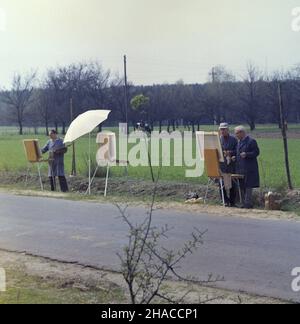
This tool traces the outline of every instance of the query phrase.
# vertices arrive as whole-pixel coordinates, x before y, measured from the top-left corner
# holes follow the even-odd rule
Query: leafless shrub
[[[223,280],[220,276],[215,278],[211,274],[205,282],[195,278],[184,277],[178,273],[181,264],[187,256],[193,254],[203,243],[203,237],[206,232],[200,231],[197,227],[191,235],[191,239],[185,243],[181,249],[176,251],[167,249],[161,246],[161,241],[168,238],[168,234],[171,230],[168,225],[161,228],[153,227],[153,215],[155,211],[155,202],[157,190],[157,181],[153,192],[151,205],[147,216],[142,223],[138,224],[133,223],[127,213],[127,207],[123,208],[117,205],[122,218],[129,228],[128,243],[125,247],[122,255],[118,255],[121,261],[121,272],[127,284],[132,304],[150,304],[156,297],[168,303],[177,304],[182,303],[191,292],[190,290],[178,298],[174,298],[169,294],[163,291],[163,286],[168,279],[172,278],[184,282],[194,284],[201,284],[203,285]],[[209,297],[208,299],[200,302],[205,303],[210,301]]]

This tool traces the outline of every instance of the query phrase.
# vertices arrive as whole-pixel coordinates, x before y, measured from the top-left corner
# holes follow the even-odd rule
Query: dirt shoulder
[[[105,184],[105,180],[100,178],[95,179],[92,189],[92,196],[85,196],[88,185],[87,179],[78,177],[76,178],[69,178],[70,193],[66,194],[49,192],[48,183],[48,179],[44,178],[45,191],[40,191],[38,179],[33,176],[29,177],[27,186],[25,186],[25,175],[18,173],[14,173],[0,172],[0,191],[4,192],[8,192],[19,195],[45,197],[106,203],[122,203],[141,206],[146,206],[151,202],[154,186],[153,182],[123,178],[114,178],[110,179],[108,197],[104,198],[103,196]],[[252,210],[248,210],[235,208],[223,208],[220,204],[219,192],[217,187],[209,191],[209,204],[186,204],[185,201],[187,195],[192,192],[197,193],[200,198],[205,196],[206,187],[200,184],[169,182],[163,181],[158,184],[156,189],[157,195],[156,204],[158,208],[177,210],[198,214],[205,213],[228,217],[239,217],[259,219],[287,220],[300,221],[300,191],[295,190],[290,192],[283,193],[283,211],[268,211],[264,210],[264,196],[265,192],[262,190],[255,191],[255,201],[256,209]]]
[[[201,205],[197,204],[197,205],[184,204],[176,203],[160,203],[156,206],[163,208],[168,209],[178,210],[186,212],[190,212],[196,214],[211,214],[215,216],[226,217],[232,217],[247,218],[256,219],[275,220],[279,220],[300,221],[300,217],[295,213],[291,212],[275,211],[270,211],[262,210],[258,209],[248,210],[237,208],[225,208],[221,206]]]
[[[86,267],[80,265],[63,263],[39,257],[0,250],[0,267],[5,268],[7,279],[7,292],[0,292],[0,304],[35,304],[39,303],[46,304],[111,304],[120,303],[125,304],[129,302],[125,283],[120,273],[114,273]],[[196,285],[188,285],[178,282],[168,281],[163,289],[171,296],[180,296],[191,290],[191,292],[185,300],[186,303],[198,304],[208,299],[212,301],[208,303],[221,304],[283,304],[288,302],[270,298],[256,296]]]

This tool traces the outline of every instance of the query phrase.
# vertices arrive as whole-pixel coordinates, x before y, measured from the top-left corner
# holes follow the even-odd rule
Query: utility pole
[[[125,121],[127,125],[127,134],[129,130],[128,123],[128,91],[127,74],[127,57],[128,56],[124,55],[124,84],[125,102]]]
[[[77,176],[76,165],[76,155],[75,148],[75,144],[73,141],[72,146],[72,166],[71,177],[75,177]],[[73,102],[73,98],[70,98],[70,119],[72,124],[73,119],[74,119]]]
[[[280,81],[278,84],[279,105],[280,121],[282,134],[284,146],[285,162],[287,176],[288,184],[289,189],[292,190],[293,188],[291,177],[289,161],[288,147],[287,132],[287,125],[284,112],[283,98],[282,95],[282,85]]]
[[[216,80],[216,76],[215,67],[213,67],[212,70],[211,74],[212,78],[212,84],[215,84]],[[214,115],[214,133],[217,129],[217,117],[218,116]]]
[[[212,78],[212,83],[214,84],[216,81],[216,76],[215,67],[213,67],[212,70],[211,74]]]

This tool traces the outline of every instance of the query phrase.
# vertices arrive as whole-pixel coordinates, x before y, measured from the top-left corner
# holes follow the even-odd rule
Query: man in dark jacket
[[[253,208],[253,203],[252,199],[253,189],[260,187],[260,180],[258,163],[257,158],[260,154],[260,150],[256,141],[247,135],[245,128],[242,126],[240,126],[235,129],[235,133],[238,140],[237,153],[236,162],[237,160],[237,173],[244,175],[245,179],[242,182],[242,190],[244,201],[244,208],[251,209]]]
[[[235,184],[231,180],[231,175],[236,173],[236,168],[235,161],[236,153],[238,142],[235,137],[230,135],[229,124],[227,123],[221,123],[219,128],[220,132],[220,139],[224,156],[224,161],[226,162],[220,164],[221,171],[224,175],[228,175],[231,182],[231,188],[229,187],[230,194],[228,198],[228,196],[226,188],[223,189],[225,201],[226,206],[231,207],[235,207],[236,193],[236,188]]]

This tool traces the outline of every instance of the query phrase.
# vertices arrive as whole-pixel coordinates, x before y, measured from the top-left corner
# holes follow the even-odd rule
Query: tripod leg
[[[124,172],[124,176],[127,177],[128,177],[128,166],[125,166]]]
[[[31,168],[30,164],[28,164],[26,176],[25,181],[25,185],[26,189],[28,185],[28,181],[30,169],[30,166]]]
[[[93,183],[95,179],[97,173],[99,169],[99,165],[98,165],[95,171],[91,180],[90,186],[92,186]],[[88,195],[89,191],[89,188],[88,188],[85,194],[86,195]]]
[[[56,180],[56,175],[54,173],[54,163],[53,161],[49,162],[51,163],[50,165],[51,175],[53,186],[54,191],[56,191],[57,187]]]
[[[209,188],[211,181],[211,179],[208,179],[207,188],[206,187],[206,192],[204,200],[205,205],[206,204],[208,196]]]
[[[225,200],[224,189],[225,191],[224,183],[222,178],[220,178],[220,185],[222,197],[222,203],[225,208]]]
[[[43,190],[44,192],[44,186],[43,185],[41,173],[41,165],[39,163],[37,164],[39,179],[42,192]]]
[[[106,177],[105,188],[104,197],[107,197],[108,181],[110,168],[109,163],[107,166],[107,172]]]
[[[237,180],[239,193],[240,203],[243,204],[243,200],[242,196],[241,187],[240,180],[239,179]]]

